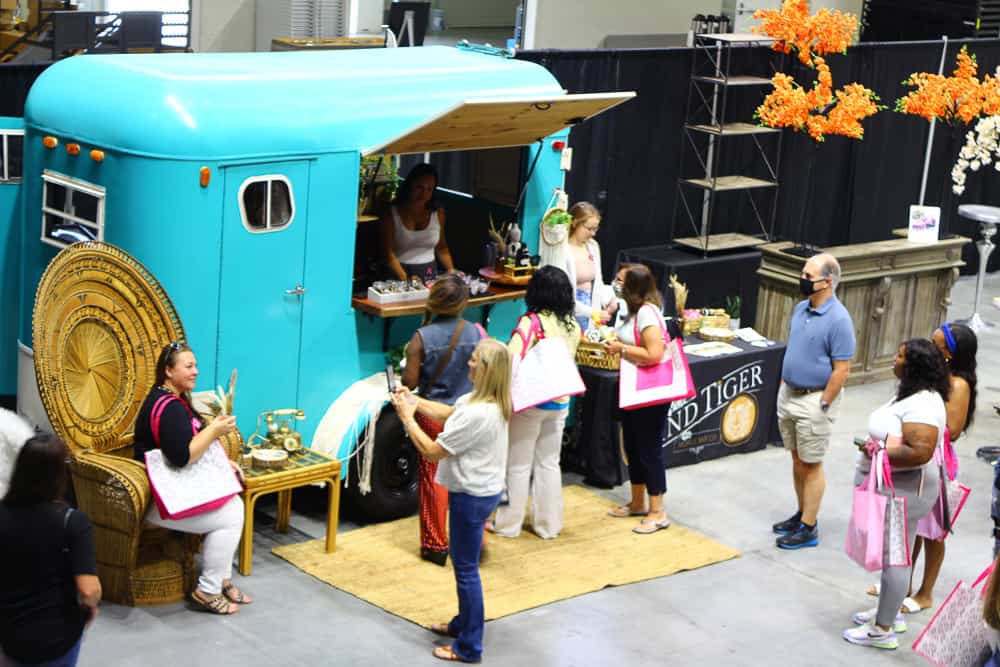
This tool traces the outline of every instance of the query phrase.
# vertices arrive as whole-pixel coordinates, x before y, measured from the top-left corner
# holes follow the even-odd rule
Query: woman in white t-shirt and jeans
[[[860,485],[868,475],[874,453],[884,447],[892,470],[892,481],[896,495],[906,497],[907,533],[912,548],[918,521],[930,512],[939,493],[939,478],[937,465],[930,465],[935,449],[941,446],[947,426],[945,403],[950,395],[949,375],[942,355],[931,341],[923,339],[911,339],[899,346],[894,365],[894,372],[899,381],[897,393],[893,399],[873,412],[869,419],[869,443],[858,457],[855,485]],[[899,610],[909,588],[911,567],[885,567],[882,571],[878,607],[854,615],[853,619],[859,627],[844,630],[843,637],[851,643],[885,649],[896,649],[899,643],[895,633],[905,631],[907,625]]]
[[[484,523],[498,505],[504,482],[508,449],[508,426],[511,415],[511,358],[506,346],[494,339],[484,339],[475,349],[469,362],[472,391],[458,398],[453,406],[416,397],[404,388],[392,397],[392,401],[413,443],[423,457],[439,462],[435,480],[449,491],[449,549],[456,578],[459,612],[449,623],[433,624],[430,629],[437,634],[456,638],[452,645],[437,647],[433,653],[439,659],[466,662],[480,662],[485,620],[479,568]],[[415,419],[416,411],[444,424],[444,429],[434,441],[424,432]]]
[[[663,438],[669,403],[619,411],[624,447],[627,459],[631,490],[631,500],[629,504],[616,507],[609,511],[610,516],[622,518],[633,516],[644,517],[632,531],[639,534],[650,534],[670,526],[664,507],[664,496],[666,489],[666,478],[663,454]],[[615,280],[620,287],[621,298],[627,306],[628,316],[616,330],[617,339],[604,345],[609,353],[620,353],[622,358],[639,365],[649,365],[659,363],[665,351],[665,324],[661,313],[662,299],[652,274],[647,266],[635,264],[621,268]],[[647,511],[645,497],[648,493],[649,506]],[[639,333],[639,340],[634,336],[637,329]]]

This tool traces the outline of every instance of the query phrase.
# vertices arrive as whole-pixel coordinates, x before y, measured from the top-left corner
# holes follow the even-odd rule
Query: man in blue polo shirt
[[[799,510],[789,518],[774,525],[773,531],[779,534],[776,543],[779,548],[792,549],[817,546],[819,541],[817,516],[825,487],[825,479],[822,462],[828,448],[832,426],[839,410],[841,394],[855,350],[855,332],[850,314],[834,294],[841,275],[839,263],[833,256],[824,253],[813,256],[805,263],[800,278],[800,291],[807,298],[796,305],[791,316],[790,330],[782,371],[782,381],[777,402],[779,427],[785,447],[791,452],[794,485]]]

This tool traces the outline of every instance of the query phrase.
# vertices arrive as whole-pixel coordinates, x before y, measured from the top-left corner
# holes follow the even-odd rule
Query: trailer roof
[[[563,89],[547,70],[533,63],[445,47],[336,51],[194,54],[88,55],[69,58],[53,64],[36,81],[26,102],[25,125],[41,132],[66,136],[95,147],[167,159],[219,160],[315,154],[380,147],[467,101],[480,99],[541,98],[564,95]]]

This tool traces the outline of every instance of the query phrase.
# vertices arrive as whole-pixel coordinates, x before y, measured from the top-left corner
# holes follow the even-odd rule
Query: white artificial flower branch
[[[953,192],[960,195],[964,192],[965,187],[967,170],[977,171],[983,166],[994,164],[995,170],[1000,171],[1000,116],[988,116],[980,119],[972,130],[967,133],[966,141],[952,170]]]

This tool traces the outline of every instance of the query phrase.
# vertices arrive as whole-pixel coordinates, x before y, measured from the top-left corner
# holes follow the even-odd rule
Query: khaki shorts
[[[807,463],[818,463],[822,461],[829,446],[832,427],[838,413],[843,391],[834,401],[827,412],[823,412],[820,405],[823,392],[819,391],[801,395],[789,390],[788,385],[782,382],[777,401],[777,412],[779,428],[786,449],[796,451],[800,460]]]

